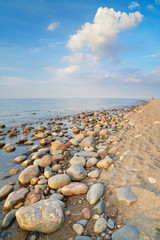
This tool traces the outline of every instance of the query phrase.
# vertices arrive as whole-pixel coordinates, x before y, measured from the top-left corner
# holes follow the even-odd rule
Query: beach
[[[0,190],[1,204],[1,224],[4,225],[3,218],[13,209],[13,221],[7,227],[3,227],[1,233],[2,239],[32,239],[33,235],[37,239],[64,239],[69,240],[81,238],[76,237],[83,235],[82,239],[118,239],[116,231],[126,236],[132,233],[135,239],[160,240],[160,177],[159,173],[160,163],[160,100],[149,100],[140,105],[123,108],[106,110],[82,112],[78,114],[51,119],[46,123],[23,124],[6,131],[6,127],[1,125],[1,151],[7,151],[12,161],[12,173],[1,180],[1,189],[6,185],[7,193],[4,197]],[[49,212],[48,219],[38,216],[36,221],[34,216],[36,207],[43,213],[44,209]],[[11,144],[6,147],[7,143],[2,144],[3,138],[6,134],[11,140]],[[16,199],[11,195],[14,190],[16,194],[19,189],[23,192],[21,197],[17,194]],[[14,148],[20,148],[19,155],[14,154]],[[56,226],[52,226],[56,219],[58,219]],[[37,227],[41,223],[46,227],[42,230],[43,226]],[[53,211],[47,209],[48,203]],[[10,205],[7,200],[10,196]]]

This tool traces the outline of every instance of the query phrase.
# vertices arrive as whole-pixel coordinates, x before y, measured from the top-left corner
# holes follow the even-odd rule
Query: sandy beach
[[[37,130],[31,128],[26,137],[32,136],[31,140],[34,144],[34,139],[38,134],[42,134],[36,141],[41,142],[42,149],[46,152],[42,155],[34,156],[39,152],[30,152],[26,159],[22,161],[22,167],[16,177],[20,184],[16,180],[14,190],[23,189],[27,189],[24,196],[8,208],[7,204],[7,200],[3,197],[2,207],[6,213],[18,207],[19,209],[16,214],[16,220],[12,221],[10,228],[5,228],[2,232],[2,239],[31,239],[32,233],[39,230],[32,230],[32,226],[23,223],[23,216],[20,215],[21,206],[24,206],[24,200],[28,197],[29,205],[25,200],[26,209],[34,204],[40,203],[47,200],[55,193],[62,196],[55,195],[55,197],[61,200],[65,203],[64,214],[64,223],[60,226],[58,230],[52,233],[40,233],[33,239],[63,240],[69,240],[78,239],[76,235],[82,235],[88,239],[106,239],[118,239],[115,233],[119,231],[124,225],[135,226],[134,233],[134,239],[147,240],[160,240],[160,176],[159,172],[160,166],[160,100],[148,100],[144,105],[132,107],[128,110],[119,110],[96,112],[89,115],[83,113],[69,119],[73,126],[69,128],[75,134],[71,137],[67,136],[68,131],[64,130],[58,119],[43,129],[42,127]],[[89,193],[93,185],[104,188],[93,204],[89,197]],[[24,170],[30,166],[35,167],[36,173],[32,178],[24,182]],[[77,185],[75,193],[72,192],[70,196],[66,194],[64,189],[70,182],[74,183],[82,183],[85,185]],[[76,164],[81,165],[82,171],[80,174],[82,178],[73,177],[73,170],[67,170]],[[36,195],[36,200],[32,201],[32,197],[28,196],[29,192],[35,191],[36,188],[41,188],[43,194]],[[59,179],[55,180],[59,185],[55,187],[55,182],[49,179],[64,175],[63,184],[59,183]],[[103,220],[104,228],[102,231],[95,225],[99,219]],[[87,219],[88,223],[84,226],[76,221]],[[103,203],[104,207],[97,206],[99,212],[93,208],[99,202]],[[4,185],[13,184],[10,179],[4,180]],[[75,224],[83,228],[81,234],[76,228]],[[93,195],[99,194],[100,189],[96,189]],[[42,160],[45,156],[49,157],[43,162]],[[61,208],[60,203],[56,203],[58,208]],[[9,134],[17,131],[14,128]],[[126,230],[125,234],[129,234],[129,230]],[[17,223],[22,224],[20,229]],[[60,131],[55,131],[57,126]],[[28,150],[35,145],[28,147]],[[50,170],[45,170],[48,166]],[[76,190],[82,187],[82,190]],[[11,193],[8,192],[8,198]],[[3,219],[0,220],[2,225]],[[89,211],[89,218],[87,215]],[[72,191],[67,189],[68,192]]]

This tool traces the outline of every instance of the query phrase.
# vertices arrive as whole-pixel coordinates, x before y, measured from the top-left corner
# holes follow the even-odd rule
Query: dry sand
[[[118,156],[129,150],[129,154],[121,160],[117,160],[108,170],[103,170],[101,176],[101,180],[106,186],[107,190],[111,190],[113,194],[107,197],[108,210],[106,207],[107,212],[114,215],[116,214],[118,222],[124,224],[131,224],[136,225],[140,233],[140,239],[147,239],[156,240],[160,239],[160,100],[151,100],[142,109],[137,112],[131,112],[127,117],[128,120],[136,124],[132,129],[122,135],[123,139],[118,145],[120,146]],[[117,196],[117,192],[118,188],[127,185],[131,186],[133,193],[138,197],[138,201],[129,206],[124,203],[118,201]]]

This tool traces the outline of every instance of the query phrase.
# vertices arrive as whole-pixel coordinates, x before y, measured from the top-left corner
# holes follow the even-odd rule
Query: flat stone
[[[14,163],[19,164],[26,160],[28,158],[24,155],[20,156],[19,156],[14,159]]]
[[[3,186],[0,190],[0,200],[1,200],[7,197],[9,194],[10,193],[13,191],[14,187],[10,185],[7,185]]]
[[[91,158],[89,158],[86,164],[86,167],[89,168],[90,168],[96,165],[98,161],[97,158],[93,157]]]
[[[59,175],[55,175],[48,179],[48,184],[50,188],[55,189],[61,188],[66,185],[68,185],[71,181],[70,177],[66,174],[57,174]]]
[[[102,218],[99,218],[95,223],[94,227],[94,231],[96,234],[100,234],[104,232],[105,232],[105,231],[107,227],[107,223],[106,219]]]
[[[119,142],[121,139],[121,137],[111,135],[110,137],[109,135],[108,141],[111,143],[115,142]]]
[[[97,143],[94,137],[90,136],[91,137],[87,137],[82,140],[82,142],[78,145],[81,147],[94,147],[98,144]]]
[[[99,168],[103,168],[106,169],[114,163],[112,159],[108,157],[104,159],[99,161],[96,166]]]
[[[130,186],[124,186],[120,188],[119,188],[117,192],[117,196],[119,201],[123,201],[126,202],[126,203],[129,207],[130,205],[138,200],[137,196],[133,194],[133,193]]]
[[[62,188],[62,194],[65,196],[74,196],[83,195],[87,193],[88,189],[87,185],[83,183],[76,182],[72,182],[74,183],[71,183],[67,185]]]
[[[35,135],[36,138],[41,139],[46,138],[48,135],[45,133],[39,133]]]
[[[52,138],[50,137],[48,138],[44,138],[41,140],[40,141],[40,145],[44,145],[42,146],[50,144],[52,142]]]
[[[84,230],[84,227],[80,224],[75,223],[72,227],[74,231],[75,231],[77,235],[79,235],[83,234]]]
[[[117,147],[112,147],[108,152],[109,155],[115,155],[117,152],[119,148],[119,146]]]
[[[91,178],[95,178],[99,177],[100,173],[101,172],[97,169],[94,170],[90,172],[89,172],[87,176]]]
[[[104,186],[102,184],[98,183],[94,184],[90,187],[90,188],[87,194],[87,200],[90,204],[94,204],[100,199],[103,194],[104,190]]]
[[[75,155],[75,156],[84,157],[88,158],[88,157],[92,158],[93,157],[98,158],[99,156],[97,152],[83,151],[79,151],[81,152],[77,152]]]
[[[103,157],[107,156],[108,152],[106,149],[102,148],[98,150],[98,153],[101,158],[105,158]]]
[[[27,167],[32,163],[32,160],[29,159],[24,161],[21,163],[22,166],[26,168]]]
[[[80,224],[84,227],[86,227],[86,226],[88,222],[88,220],[86,219],[80,219],[82,220],[78,220],[76,223]]]
[[[13,209],[15,210],[13,210],[7,214],[4,218],[2,222],[2,226],[3,228],[7,228],[13,220],[15,218],[15,214],[17,210]]]
[[[39,145],[35,145],[29,150],[35,152],[39,150],[40,148],[40,146]]]
[[[100,214],[104,213],[105,210],[104,201],[102,200],[100,201],[95,205],[93,209],[97,214],[102,215]]]
[[[50,198],[46,200],[42,200],[38,202],[28,206],[22,207],[16,212],[16,218],[20,227],[25,230],[30,231],[36,231],[46,233],[52,233],[61,228],[64,222],[64,216],[62,206],[62,202],[56,199],[50,199]]]
[[[26,184],[30,183],[30,181],[33,177],[37,177],[39,174],[39,169],[38,167],[33,165],[34,166],[30,166],[23,170],[19,176],[19,178],[18,178],[20,183],[22,184]]]
[[[77,156],[74,157],[69,161],[71,166],[77,164],[82,165],[80,166],[84,167],[86,163],[86,161],[84,157],[75,157]]]
[[[80,165],[78,164],[76,164],[72,166],[67,170],[67,174],[70,176],[71,180],[76,181],[80,181],[84,179],[87,175],[87,173],[85,169]]]
[[[24,201],[26,194],[27,196],[28,190],[29,189],[22,188],[24,189],[20,189],[9,194],[4,204],[3,209],[3,210],[7,210],[10,209],[20,202]]]
[[[139,233],[137,229],[134,225],[127,225],[125,226],[124,226],[116,231],[112,234],[112,240],[139,240]]]

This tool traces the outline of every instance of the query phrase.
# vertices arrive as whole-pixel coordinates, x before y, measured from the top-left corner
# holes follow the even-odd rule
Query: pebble
[[[93,157],[98,158],[99,156],[97,152],[85,151],[79,151],[81,152],[78,152],[74,155],[81,157],[79,156],[88,157],[92,158]]]
[[[86,227],[86,226],[88,222],[88,220],[86,219],[80,219],[82,220],[78,220],[77,223],[80,224],[84,227]]]
[[[39,237],[39,233],[37,232],[32,232],[32,234],[31,232],[27,238],[27,240],[37,240]]]
[[[95,223],[94,227],[94,231],[96,234],[100,234],[104,232],[106,230],[107,226],[107,221],[103,218],[99,218]]]
[[[99,219],[101,217],[97,214],[94,214],[92,218],[95,220]]]
[[[62,191],[63,195],[68,196],[76,196],[86,194],[88,190],[88,188],[86,184],[77,182],[73,182],[69,184],[63,187],[62,186]]]
[[[11,175],[15,175],[20,171],[19,167],[18,169],[11,169],[10,172]]]
[[[5,198],[13,191],[14,187],[10,185],[7,185],[3,186],[0,190],[0,200],[1,200]]]
[[[123,240],[121,239],[126,240],[139,240],[139,233],[137,229],[134,225],[128,225],[124,226],[116,231],[112,234],[112,240]]]
[[[93,171],[89,172],[87,176],[91,178],[95,178],[99,177],[100,173],[101,172],[97,169],[94,169],[96,170],[91,170]]]
[[[53,193],[50,197],[50,198],[54,198],[59,200],[63,200],[64,196],[61,194],[57,193]]]
[[[39,168],[37,166],[31,165],[33,166],[30,166],[23,170],[19,176],[19,177],[18,179],[21,184],[26,184],[30,183],[30,181],[33,177],[37,177],[39,174]]]
[[[101,215],[104,211],[105,210],[104,201],[102,200],[100,201],[95,205],[93,209],[97,214]]]
[[[94,167],[97,163],[98,162],[97,158],[93,157],[94,158],[89,158],[86,164],[86,167],[89,168]]]
[[[77,236],[76,235],[75,240],[91,240],[93,239],[87,236]]]
[[[107,225],[110,229],[114,229],[115,225],[114,221],[111,219],[109,219],[107,223]]]
[[[82,142],[78,145],[81,147],[94,147],[98,144],[97,143],[94,137],[90,136],[91,137],[87,137],[82,140]]]
[[[70,176],[71,180],[76,181],[80,181],[84,179],[87,175],[87,173],[85,169],[80,165],[78,164],[76,164],[72,166],[67,170],[67,174]]]
[[[2,226],[3,228],[7,228],[15,217],[15,214],[17,210],[13,210],[7,214],[4,218],[2,222]]]
[[[77,235],[82,235],[84,231],[84,227],[80,224],[75,223],[72,227],[74,231],[75,231]]]
[[[52,177],[48,179],[48,183],[49,187],[53,189],[57,189],[69,184],[71,181],[70,177],[66,174],[57,174],[59,175],[52,176]]]
[[[89,209],[88,208],[84,208],[84,210],[83,208],[81,212],[83,216],[83,217],[88,220],[91,218],[91,213]]]
[[[123,201],[126,202],[126,203],[129,207],[130,205],[138,200],[137,196],[133,194],[133,193],[130,186],[124,186],[120,188],[119,188],[117,192],[117,196],[119,201]]]
[[[102,197],[104,190],[104,188],[102,184],[98,183],[94,184],[90,187],[90,188],[87,194],[87,200],[90,204],[94,204]]]
[[[108,157],[104,159],[99,161],[97,164],[98,169],[99,168],[102,168],[107,169],[108,167],[114,163],[112,159]]]
[[[66,211],[65,212],[65,216],[70,216],[71,214],[72,213],[68,210]]]
[[[84,167],[86,163],[86,161],[84,157],[75,157],[77,156],[74,157],[69,161],[71,166],[77,164],[82,165],[80,166]]]

